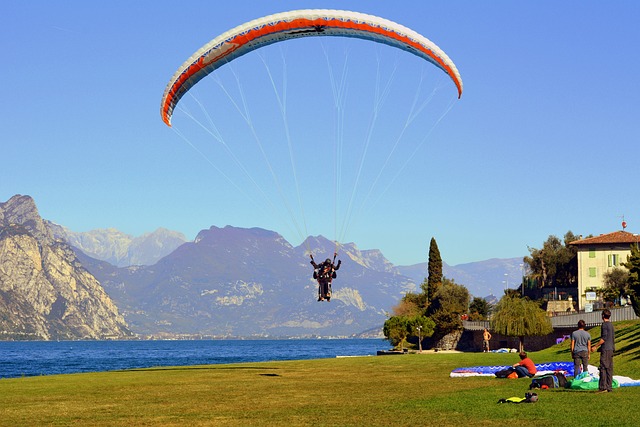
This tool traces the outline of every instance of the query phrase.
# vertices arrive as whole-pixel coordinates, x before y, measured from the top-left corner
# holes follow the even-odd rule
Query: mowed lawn
[[[204,426],[284,425],[289,426],[395,426],[428,425],[500,426],[505,425],[529,426],[576,425],[586,426],[609,425],[638,426],[640,387],[624,387],[607,394],[566,390],[541,390],[539,402],[531,404],[497,404],[500,398],[524,395],[530,383],[529,379],[510,380],[487,377],[450,378],[449,373],[455,368],[464,366],[510,364],[518,361],[517,354],[451,353],[392,355],[312,360],[162,368],[96,373],[0,379],[0,425],[14,426],[67,425],[96,426]],[[617,354],[614,361],[616,374],[640,379],[640,322],[616,323]],[[534,362],[570,361],[568,346],[566,342],[543,351],[529,353]],[[599,355],[595,352],[591,363],[597,366]],[[599,337],[599,327],[591,331],[593,338]]]

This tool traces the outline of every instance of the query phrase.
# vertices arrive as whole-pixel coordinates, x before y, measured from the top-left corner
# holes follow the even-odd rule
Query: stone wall
[[[434,344],[434,349],[449,350],[457,350],[462,337],[464,331],[455,331],[443,337]]]

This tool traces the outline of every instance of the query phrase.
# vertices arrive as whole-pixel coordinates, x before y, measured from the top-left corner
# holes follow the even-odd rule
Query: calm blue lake
[[[0,378],[116,370],[162,366],[174,366],[237,363],[282,360],[295,360],[352,356],[375,355],[378,350],[390,348],[388,342],[378,339],[334,339],[320,340],[316,339],[300,340],[208,340],[186,341],[116,341],[10,342],[0,342]]]

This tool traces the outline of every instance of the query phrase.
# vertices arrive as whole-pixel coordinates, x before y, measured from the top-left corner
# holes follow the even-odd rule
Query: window
[[[596,258],[596,250],[592,248],[590,248],[589,251],[589,258]]]
[[[590,267],[589,270],[589,277],[596,277],[596,267]]]
[[[619,256],[618,254],[609,254],[608,257],[608,265],[609,267],[613,267],[618,266],[620,261]]]

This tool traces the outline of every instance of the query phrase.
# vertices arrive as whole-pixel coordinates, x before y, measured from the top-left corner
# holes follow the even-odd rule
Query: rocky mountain
[[[65,227],[49,222],[48,226],[52,229],[55,237],[65,240],[73,246],[81,250],[86,254],[94,258],[105,261],[119,267],[134,265],[152,265],[184,243],[186,239],[182,233],[160,228],[151,233],[147,233],[137,237],[131,236],[113,228],[92,230],[88,232],[74,232]]]
[[[117,303],[133,330],[143,334],[201,334],[223,336],[305,336],[350,335],[381,326],[386,318],[386,314],[405,292],[417,289],[413,281],[397,273],[378,251],[361,251],[352,243],[338,248],[342,265],[334,284],[331,302],[317,302],[317,283],[312,279],[308,253],[314,253],[318,261],[332,256],[336,244],[322,237],[311,237],[295,248],[277,233],[259,228],[245,229],[228,226],[224,228],[212,227],[199,233],[194,242],[184,244],[154,265],[119,268],[79,254],[84,265],[94,274]]]
[[[62,339],[93,339],[124,338],[132,335],[114,303],[97,281],[79,262],[73,250],[66,242],[56,239],[49,228],[39,215],[35,203],[30,197],[17,195],[4,203],[0,203],[0,339],[35,339],[39,340]]]

